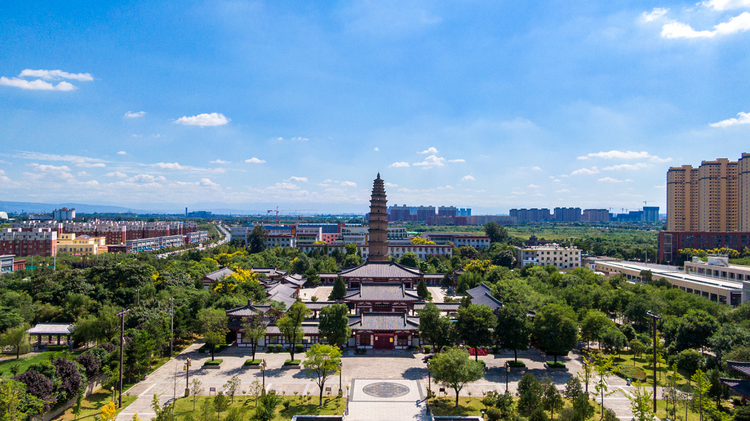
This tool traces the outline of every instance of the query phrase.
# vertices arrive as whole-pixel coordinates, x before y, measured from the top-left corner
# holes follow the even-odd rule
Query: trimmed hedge
[[[296,344],[295,348],[295,352],[304,352],[304,345],[302,344]]]
[[[204,363],[204,367],[206,365],[212,366],[210,365],[218,365],[222,364],[223,360],[224,359],[216,359],[212,361],[210,360],[209,360]]]
[[[261,365],[259,364],[263,361],[261,359],[257,359],[251,360],[252,359],[247,359],[244,363],[245,366],[252,366]]]
[[[522,368],[526,367],[524,362],[522,361],[507,360],[508,364],[508,365],[513,368]]]
[[[564,368],[566,367],[564,363],[557,361],[559,362],[550,361],[546,361],[547,366],[550,368]]]
[[[229,344],[218,344],[220,345],[216,345],[214,352],[216,353],[220,353],[221,352],[229,346]],[[203,353],[210,353],[210,347],[209,347],[205,344],[198,349],[198,352]]]
[[[425,345],[423,347],[424,349],[424,353],[428,353],[427,354],[431,353],[432,347],[431,349],[431,345]]]
[[[48,345],[47,348],[48,351],[57,352],[66,351],[69,349],[68,345]]]
[[[285,359],[284,365],[299,365],[301,364],[301,360],[296,359],[294,360],[287,359],[286,361]]]

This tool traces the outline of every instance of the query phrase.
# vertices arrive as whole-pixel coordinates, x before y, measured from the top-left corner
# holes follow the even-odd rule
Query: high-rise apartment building
[[[445,217],[453,217],[457,216],[457,209],[453,206],[442,206],[438,207],[438,216]]]
[[[435,208],[434,206],[419,206],[417,209],[417,221],[423,222],[428,220],[426,219],[432,217],[436,216]]]
[[[738,163],[722,158],[712,161],[703,161],[698,169],[688,165],[670,168],[667,174],[667,231],[678,232],[692,231],[697,232],[719,232],[750,231],[750,154],[744,153]]]
[[[564,208],[558,207],[554,209],[554,218],[556,222],[580,222],[582,213],[580,208]]]

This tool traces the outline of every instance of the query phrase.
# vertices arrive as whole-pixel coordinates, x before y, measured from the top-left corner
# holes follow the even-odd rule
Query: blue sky
[[[724,157],[736,160],[750,148],[750,0],[711,0],[703,3],[667,1],[551,2],[410,2],[384,0],[368,2],[218,1],[144,2],[1,2],[0,12],[0,200],[105,204],[160,210],[232,208],[237,210],[314,209],[320,212],[365,212],[373,177],[381,171],[391,204],[470,206],[478,213],[506,213],[510,208],[570,206],[589,208],[638,209],[646,201],[665,210],[665,180],[668,167]]]

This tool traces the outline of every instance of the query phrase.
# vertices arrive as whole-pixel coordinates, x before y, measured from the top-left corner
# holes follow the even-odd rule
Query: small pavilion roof
[[[477,304],[484,305],[488,307],[493,311],[495,311],[502,307],[502,302],[493,297],[492,298],[490,286],[489,288],[484,282],[477,287],[467,290],[467,294],[472,297],[472,304]]]
[[[235,273],[235,272],[228,268],[222,268],[222,269],[215,271],[205,275],[203,279],[206,280],[217,281],[217,280],[231,275]]]
[[[726,386],[729,387],[746,398],[750,398],[750,380],[745,380],[731,379],[721,378],[720,382]]]
[[[37,324],[32,328],[26,331],[29,335],[69,335],[73,332],[74,325],[70,324]]]
[[[736,371],[737,371],[745,376],[750,377],[750,362],[745,362],[727,361],[727,367]]]

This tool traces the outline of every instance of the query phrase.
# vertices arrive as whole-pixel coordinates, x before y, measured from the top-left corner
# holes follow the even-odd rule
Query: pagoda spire
[[[383,181],[378,172],[377,177],[374,181],[370,203],[369,247],[368,260],[373,262],[380,261],[387,261],[388,252],[387,225],[388,219],[386,194]]]

